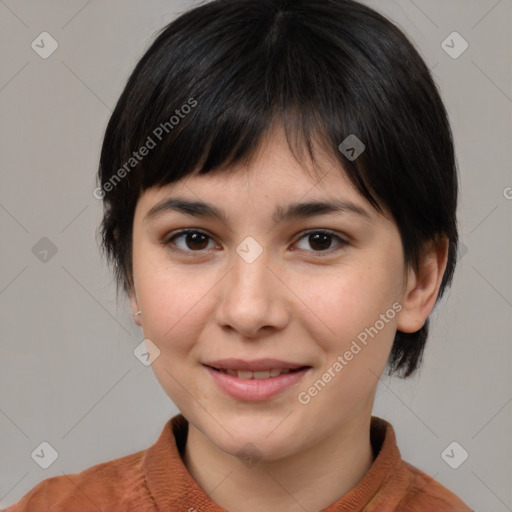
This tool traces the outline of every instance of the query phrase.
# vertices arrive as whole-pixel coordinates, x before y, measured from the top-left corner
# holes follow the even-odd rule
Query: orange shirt
[[[156,512],[160,511],[179,512],[226,512],[208,497],[189,473],[181,458],[187,438],[188,422],[181,413],[168,421],[155,444],[145,450],[93,466],[79,473],[51,477],[39,483],[17,503],[7,508],[5,512]],[[472,512],[457,496],[425,473],[402,460],[397,444],[393,427],[384,420],[372,415],[370,437],[376,457],[365,477],[348,493],[323,512]]]

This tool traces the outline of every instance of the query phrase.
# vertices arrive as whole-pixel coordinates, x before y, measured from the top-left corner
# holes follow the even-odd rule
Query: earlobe
[[[435,305],[446,266],[448,257],[449,241],[445,236],[440,239],[430,243],[421,260],[417,272],[413,269],[408,270],[406,287],[401,302],[403,307],[397,318],[397,330],[407,333],[416,332],[422,328]]]
[[[140,311],[136,295],[133,289],[132,290],[129,295],[130,299],[130,306],[132,314],[133,317],[135,322],[138,326],[142,326],[140,315]]]

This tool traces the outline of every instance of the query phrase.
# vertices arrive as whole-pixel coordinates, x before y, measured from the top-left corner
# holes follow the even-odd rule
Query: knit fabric
[[[188,422],[181,413],[169,419],[157,441],[148,449],[93,466],[79,473],[55,476],[42,481],[31,490],[17,503],[7,508],[5,512],[192,512],[226,512],[208,497],[188,471],[182,460],[188,432]],[[372,416],[371,421],[370,437],[375,457],[374,462],[365,476],[351,491],[322,512],[473,512],[457,496],[425,473],[402,460],[392,425],[380,418]]]

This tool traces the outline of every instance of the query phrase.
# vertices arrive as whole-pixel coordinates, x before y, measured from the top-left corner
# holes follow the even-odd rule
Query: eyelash
[[[183,254],[192,253],[203,253],[207,251],[204,249],[196,251],[190,250],[185,250],[173,247],[173,241],[188,234],[194,233],[198,233],[212,240],[213,240],[207,233],[201,230],[188,228],[190,229],[184,229],[177,232],[167,239],[164,243],[172,252],[179,252]],[[325,234],[339,240],[338,250],[349,244],[348,242],[329,230],[316,229],[318,230],[310,230],[303,233],[296,243],[309,235],[318,233]],[[313,252],[315,257],[319,257],[321,258],[331,254],[337,250],[336,248],[332,249],[322,250],[324,251],[309,251]]]

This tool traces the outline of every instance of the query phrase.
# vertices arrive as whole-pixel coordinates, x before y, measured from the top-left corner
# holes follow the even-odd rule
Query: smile
[[[242,379],[256,379],[260,380],[279,377],[280,375],[285,374],[297,372],[307,367],[303,367],[294,369],[285,369],[273,368],[266,370],[255,371],[245,370],[237,370],[211,367],[212,369],[225,374]]]
[[[218,368],[207,365],[203,365],[213,382],[212,382],[218,390],[236,400],[253,401],[264,401],[280,395],[296,386],[312,368],[309,366],[304,366],[296,368],[282,368],[259,369],[255,371],[222,368]]]

